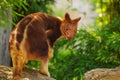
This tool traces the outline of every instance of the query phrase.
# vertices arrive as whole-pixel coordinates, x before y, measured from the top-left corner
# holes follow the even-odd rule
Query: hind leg
[[[48,62],[53,56],[53,48],[49,45],[49,41],[47,42],[48,44],[48,56],[46,57],[42,57],[41,62],[41,67],[40,71],[41,73],[50,77],[50,74],[48,68]]]
[[[48,58],[44,57],[46,58],[41,59],[41,66],[40,73],[46,75],[50,77],[50,74],[48,68],[48,60],[49,62]]]
[[[24,64],[25,60],[24,62],[25,57],[20,53],[17,53],[17,55],[12,55],[13,69],[13,80],[21,80],[22,72],[22,71]]]

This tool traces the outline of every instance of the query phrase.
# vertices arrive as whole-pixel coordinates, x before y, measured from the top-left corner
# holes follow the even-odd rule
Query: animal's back
[[[24,54],[28,53],[29,55],[26,57],[31,58],[30,54],[33,55],[31,56],[35,55],[33,56],[35,57],[31,57],[37,59],[36,57],[44,56],[48,56],[48,52],[47,37],[46,31],[49,27],[48,28],[46,23],[48,22],[45,23],[45,21],[46,21],[50,22],[48,20],[50,16],[46,14],[42,13],[33,13],[35,14],[31,14],[22,19],[17,25],[15,29],[11,34],[9,41],[10,53],[12,50],[23,51],[19,54],[24,53]]]

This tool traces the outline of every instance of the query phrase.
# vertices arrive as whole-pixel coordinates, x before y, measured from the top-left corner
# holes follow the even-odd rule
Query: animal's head
[[[60,28],[62,34],[65,38],[69,40],[73,38],[75,35],[77,31],[77,27],[78,23],[81,18],[82,17],[79,17],[75,19],[72,20],[69,15],[70,14],[66,13],[65,16],[64,20],[63,20],[61,25]]]

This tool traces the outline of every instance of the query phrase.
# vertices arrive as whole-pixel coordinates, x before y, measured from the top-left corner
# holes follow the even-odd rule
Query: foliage
[[[20,16],[16,18],[15,18],[14,22],[17,23],[20,19],[29,14],[37,12],[41,12],[50,13],[48,14],[52,13],[52,4],[54,4],[54,0],[26,0],[26,1],[28,5],[25,7],[28,9],[24,10],[24,7],[20,8],[18,6],[14,6],[14,8],[13,9],[19,13],[23,15],[25,16]],[[18,10],[18,8],[19,8],[19,9]]]
[[[27,15],[31,13],[37,12],[42,11],[40,12],[52,13],[52,5],[54,2],[54,0],[3,0],[1,1],[0,2],[0,26],[5,27],[6,23],[7,22],[15,24],[22,18]],[[12,21],[13,19],[13,23]],[[8,26],[10,26],[9,24]]]
[[[4,27],[9,26],[11,25],[7,25],[6,22],[8,23],[12,23],[11,18],[12,20],[12,17],[16,18],[18,16],[23,16],[21,14],[11,9],[15,6],[17,6],[19,8],[24,8],[22,9],[26,10],[26,4],[27,6],[26,0],[15,0],[17,1],[11,0],[1,0],[0,3],[0,27]]]
[[[35,12],[42,11],[40,12],[51,13],[52,11],[52,4],[54,4],[54,0],[27,0],[28,4],[32,6],[27,7],[30,8],[28,9],[32,11],[28,11],[29,14]]]
[[[80,80],[83,74],[87,71],[98,67],[105,68],[116,67],[114,66],[120,65],[120,33],[119,35],[120,27],[120,19],[115,19],[113,22],[113,23],[106,25],[105,26],[101,28],[102,27],[95,27],[81,28],[78,32],[74,40],[68,41],[64,39],[61,40],[57,42],[54,48],[55,48],[55,56],[53,60],[51,61],[50,66],[50,71],[52,75],[53,76],[58,80]]]
[[[92,4],[94,7],[93,7],[95,12],[99,13],[98,14],[96,21],[96,23],[100,25],[101,26],[106,25],[104,24],[108,24],[112,22],[112,18],[113,20],[115,16],[116,18],[119,17],[120,17],[120,0],[91,0]]]

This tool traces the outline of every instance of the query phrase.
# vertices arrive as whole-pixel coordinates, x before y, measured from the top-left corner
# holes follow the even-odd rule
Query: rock
[[[49,77],[41,74],[40,75],[39,71],[34,70],[26,68],[24,68],[22,74],[22,80],[56,80],[54,79]],[[12,70],[12,68],[5,66],[0,65],[0,80],[12,80],[13,76],[11,75],[13,75]]]
[[[102,68],[94,69],[85,73],[84,76],[84,80],[120,80],[120,65],[119,67],[112,69]]]

